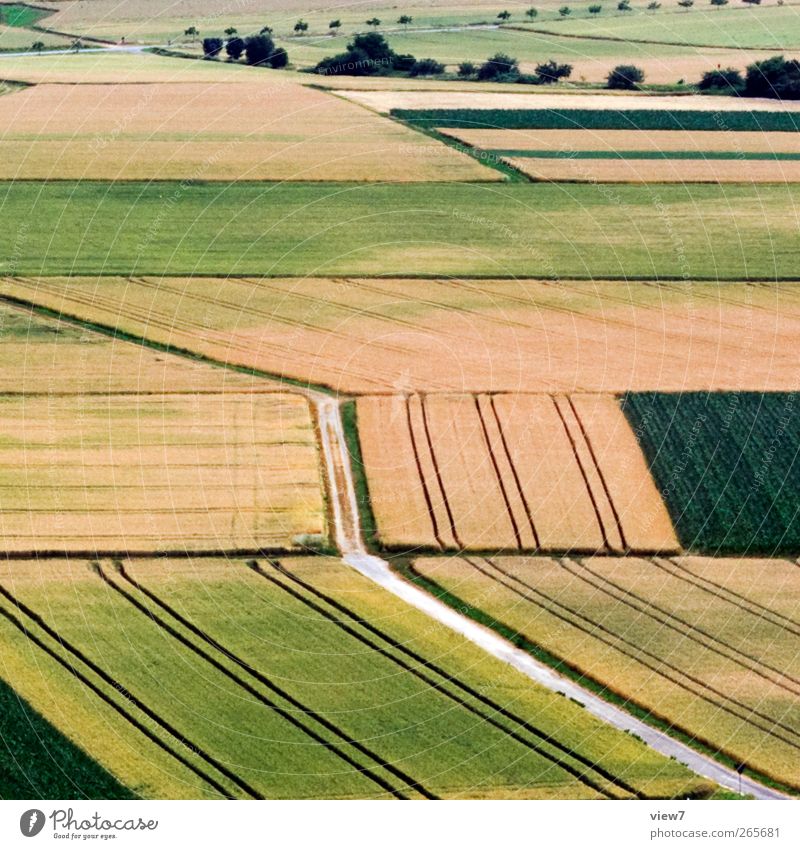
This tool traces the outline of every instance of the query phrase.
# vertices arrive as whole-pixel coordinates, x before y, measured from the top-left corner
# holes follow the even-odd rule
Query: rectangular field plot
[[[800,333],[800,302],[793,284],[772,285],[648,283],[446,279],[298,279],[76,278],[68,279],[17,279],[0,281],[0,290],[69,315],[235,364],[330,387],[346,393],[450,392],[601,392],[750,389],[755,390],[791,390],[797,386],[798,371],[794,345]]]
[[[642,446],[657,483],[664,496],[683,546],[706,553],[771,554],[800,551],[800,419],[797,414],[798,397],[795,392],[779,393],[724,393],[628,394],[624,409],[633,427],[640,435]]]
[[[88,563],[77,561],[6,562],[0,569],[0,611],[14,615],[18,624],[0,615],[0,640],[5,657],[29,656],[26,680],[13,680],[38,711],[85,744],[86,749],[128,786],[137,780],[142,796],[175,793],[174,784],[186,780],[185,793],[252,798],[593,798],[670,797],[714,793],[713,786],[628,736],[600,722],[562,696],[543,689],[457,635],[430,626],[430,620],[341,563],[324,558],[250,561],[199,559]],[[126,741],[142,736],[142,763],[124,759],[126,748],[95,743],[81,730],[94,708],[98,723]],[[77,718],[59,708],[60,684],[71,697],[80,674],[91,678],[97,689],[82,688],[74,699],[83,712]],[[63,659],[49,690],[43,674]],[[142,729],[132,725],[132,715],[147,717]]]
[[[381,544],[394,549],[427,548],[481,550],[675,551],[679,547],[667,514],[633,434],[615,397],[586,395],[564,396],[501,394],[362,397],[357,404],[360,441],[371,502]]]
[[[0,179],[195,180],[323,180],[388,181],[501,179],[501,175],[462,153],[338,97],[292,83],[276,82],[267,75],[257,82],[225,83],[162,83],[111,85],[37,85],[6,96],[0,116]]]
[[[629,702],[711,749],[787,785],[800,789],[800,699],[800,660],[795,649],[800,629],[800,568],[788,561],[614,558],[610,557],[549,559],[466,556],[462,558],[431,558],[415,560],[413,568],[433,593],[445,592],[480,616],[481,621],[515,635],[560,661],[614,697]]]
[[[797,134],[781,132],[722,132],[692,130],[578,129],[551,130],[547,129],[469,129],[445,130],[445,134],[476,148],[497,151],[556,151],[573,152],[590,151],[609,154],[632,152],[646,154],[679,154],[701,158],[706,153],[729,153],[732,158],[739,154],[800,154],[800,138]]]
[[[288,550],[296,546],[300,535],[321,535],[325,528],[316,442],[307,401],[288,394],[238,395],[100,395],[33,397],[0,396],[0,549],[6,552],[45,552],[208,551],[269,548]]]
[[[535,180],[552,182],[667,183],[800,183],[800,161],[751,160],[744,162],[738,159],[668,159],[580,158],[560,157],[546,158],[524,157],[505,157],[504,161]]]

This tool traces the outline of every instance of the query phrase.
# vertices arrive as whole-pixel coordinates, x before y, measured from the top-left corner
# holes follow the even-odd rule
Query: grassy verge
[[[405,578],[463,615],[495,632],[515,646],[606,701],[621,708],[636,718],[676,739],[682,743],[732,769],[736,769],[737,761],[709,742],[687,733],[644,706],[631,701],[608,687],[598,680],[589,676],[570,663],[546,650],[512,627],[498,620],[454,594],[435,581],[415,570],[411,561],[406,558],[394,558],[391,562],[394,569]],[[798,789],[786,785],[773,778],[748,767],[744,773],[765,785],[793,795],[798,795]]]
[[[346,443],[354,484],[361,530],[365,541],[369,548],[374,550],[379,548],[377,524],[372,509],[368,483],[363,460],[358,432],[357,406],[355,401],[346,401],[341,404],[341,415]]]
[[[546,158],[589,160],[598,159],[647,160],[669,159],[674,160],[716,160],[793,161],[800,160],[800,153],[717,151],[623,151],[601,150],[570,151],[564,150],[536,150],[532,149],[518,150],[500,150],[490,149],[479,153],[486,153],[489,157]],[[484,161],[480,155],[474,157]]]

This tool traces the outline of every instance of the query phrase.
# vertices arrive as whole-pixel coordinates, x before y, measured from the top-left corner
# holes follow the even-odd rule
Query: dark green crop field
[[[751,111],[727,111],[723,114],[713,110],[678,110],[674,111],[655,109],[618,110],[612,109],[457,109],[396,109],[391,112],[393,116],[418,126],[442,128],[541,129],[581,129],[733,131],[748,131],[797,132],[800,128],[800,116],[787,112]]]
[[[442,184],[403,185],[283,183],[190,184],[87,182],[19,182],[0,185],[0,275],[139,274],[189,276],[194,274],[426,276],[663,279],[791,279],[797,276],[797,211],[800,207],[800,185],[710,185]]]
[[[20,697],[4,681],[0,679],[0,799],[58,799],[77,798],[100,799],[120,799],[135,798],[133,794],[85,753],[74,745]]]
[[[800,397],[794,393],[742,393],[629,394],[625,399],[624,409],[639,438],[658,486],[666,502],[683,546],[708,553],[769,554],[800,551],[800,502],[796,496],[800,488]]]

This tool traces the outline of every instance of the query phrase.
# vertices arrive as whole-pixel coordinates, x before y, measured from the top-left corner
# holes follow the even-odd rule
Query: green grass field
[[[800,507],[796,496],[800,488],[800,427],[796,410],[799,398],[793,393],[711,393],[661,394],[628,394],[623,407],[641,442],[657,484],[664,497],[683,546],[708,553],[767,554],[800,550]]]
[[[697,4],[693,10],[650,13],[641,8],[629,14],[603,14],[592,18],[583,17],[543,24],[542,28],[557,34],[649,41],[673,42],[678,44],[787,50],[797,48],[800,43],[800,13],[796,5],[754,7],[734,6],[722,10]]]
[[[797,621],[786,619],[796,614],[800,584],[797,567],[789,561],[731,561],[712,572],[722,587],[687,582],[681,560],[600,557],[588,558],[441,557],[416,559],[410,573],[427,589],[485,625],[495,629],[531,653],[584,682],[601,693],[686,740],[694,740],[729,763],[738,761],[776,780],[800,789],[800,773],[797,768],[798,690],[798,659],[794,648]],[[751,600],[766,595],[757,588],[772,585],[768,608],[753,606]],[[746,598],[728,596],[726,588],[746,586]]]
[[[466,642],[431,626],[429,621],[335,560],[287,560],[280,566],[263,560],[256,571],[242,562],[198,560],[128,563],[123,573],[103,562],[101,575],[76,562],[65,571],[54,561],[30,569],[17,563],[0,583],[6,589],[0,607],[20,617],[37,636],[45,624],[63,644],[61,650],[80,671],[94,664],[117,682],[116,691],[153,714],[147,725],[166,739],[186,736],[189,761],[202,772],[215,775],[232,795],[278,797],[460,797],[573,798],[670,796],[709,791],[708,785],[628,736],[603,725],[558,695],[544,691]]]
[[[587,277],[722,279],[793,277],[798,273],[794,245],[799,188],[792,186],[604,186],[557,184],[454,185],[260,184],[210,185],[192,184],[18,183],[0,186],[0,274],[215,274],[310,275],[342,274]]]
[[[0,24],[12,27],[26,28],[37,23],[50,14],[49,12],[44,9],[25,4],[8,3],[0,6]]]

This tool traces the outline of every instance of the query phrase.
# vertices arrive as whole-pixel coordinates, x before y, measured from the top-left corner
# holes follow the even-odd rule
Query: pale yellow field
[[[522,558],[440,557],[415,560],[414,568],[469,604],[570,664],[579,671],[687,733],[777,779],[800,786],[797,734],[800,729],[800,702],[797,697],[800,658],[796,651],[796,623],[790,632],[780,615],[796,617],[800,595],[800,569],[789,561],[689,560],[694,572],[714,575],[721,585],[707,591],[675,577],[674,570],[644,559],[603,557],[572,559]],[[767,609],[746,606],[748,599],[764,600],[771,591]],[[726,597],[728,587],[744,590],[746,601]]]
[[[255,83],[163,83],[112,85],[36,85],[5,96],[0,121],[0,179],[192,179],[417,181],[422,180],[499,180],[501,175],[462,153],[331,94],[285,82],[265,74]]]
[[[770,286],[735,284],[655,284],[644,282],[576,282],[435,280],[279,279],[264,280],[137,278],[0,279],[0,291],[144,337],[202,353],[228,363],[256,367],[270,373],[326,385],[346,393],[407,392],[597,392],[706,390],[796,390],[800,370],[794,348],[800,333],[800,303],[792,283]]]
[[[779,132],[736,132],[649,130],[546,130],[538,129],[516,130],[448,129],[440,132],[476,148],[514,151],[523,150],[605,151],[612,153],[626,151],[681,151],[702,153],[715,151],[770,153],[800,153],[800,134]]]
[[[0,396],[0,536],[4,552],[91,551],[192,551],[273,548],[287,551],[297,547],[299,534],[323,535],[325,524],[316,441],[307,400],[291,394],[204,394],[200,395],[137,395],[38,397]]]
[[[634,436],[615,398],[607,396],[498,395],[450,395],[362,397],[358,402],[359,433],[371,501],[381,543],[390,548],[431,548],[468,550],[677,551],[679,546],[668,516]]]
[[[652,159],[644,160],[613,158],[603,159],[539,158],[533,157],[510,157],[503,160],[536,180],[563,182],[678,183],[689,182],[706,183],[800,183],[800,161],[693,159]]]
[[[279,383],[191,361],[175,355],[165,354],[131,342],[110,338],[78,328],[63,321],[37,316],[24,309],[0,305],[0,347],[4,368],[0,369],[0,393],[39,395],[125,393],[232,393],[285,391],[285,387]]]
[[[621,92],[611,91],[587,93],[577,89],[572,91],[554,90],[532,93],[488,92],[484,94],[478,93],[440,90],[434,91],[371,91],[341,90],[340,95],[381,112],[388,112],[395,109],[616,109],[732,111],[782,111],[795,112],[800,110],[800,102],[707,95],[666,95],[643,92]]]

